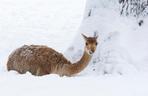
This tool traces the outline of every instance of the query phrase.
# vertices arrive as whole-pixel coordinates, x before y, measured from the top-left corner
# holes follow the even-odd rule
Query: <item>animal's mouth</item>
[[[91,56],[94,52],[90,50],[89,53]]]

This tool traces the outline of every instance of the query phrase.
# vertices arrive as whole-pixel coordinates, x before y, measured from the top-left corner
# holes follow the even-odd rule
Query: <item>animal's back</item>
[[[33,45],[27,46],[29,45],[25,45],[17,49],[11,54],[10,54],[7,64],[7,69],[10,70],[15,70],[22,74],[27,72],[28,71],[32,73],[34,75],[42,75],[49,74],[55,71],[59,67],[63,65],[64,64],[70,64],[70,63],[62,54],[57,52],[51,48],[47,47],[48,46]]]

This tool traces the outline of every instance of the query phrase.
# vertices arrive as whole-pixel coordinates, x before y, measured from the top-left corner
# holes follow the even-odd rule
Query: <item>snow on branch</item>
[[[136,18],[148,16],[148,0],[119,0],[119,2],[121,5],[121,9],[120,14],[122,15],[129,16],[130,15],[136,17]]]

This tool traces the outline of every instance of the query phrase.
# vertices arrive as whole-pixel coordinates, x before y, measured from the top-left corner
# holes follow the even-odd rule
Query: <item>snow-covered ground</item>
[[[85,5],[85,0],[0,0],[0,95],[3,96],[48,96],[52,95],[53,96],[57,96],[61,95],[62,96],[148,96],[148,77],[147,73],[137,73],[130,75],[97,75],[92,76],[88,75],[78,75],[74,77],[60,77],[54,74],[40,77],[33,76],[29,73],[21,75],[16,72],[7,72],[6,67],[7,58],[10,53],[16,48],[25,44],[38,44],[47,45],[55,49],[60,52],[64,53],[75,37],[80,24],[83,17]]]
[[[136,76],[108,76],[88,77],[83,76],[71,77],[70,78],[64,77],[62,78],[58,76],[54,75],[45,76],[41,77],[36,77],[29,74],[30,73],[23,75],[19,75],[12,72],[8,74],[6,73],[1,74],[0,78],[0,91],[1,89],[0,95],[5,96],[51,96],[49,95],[56,96],[147,96],[148,94],[148,90],[147,92],[148,86],[148,82],[147,84],[148,78],[145,78],[146,75],[142,75],[142,76],[137,74]]]

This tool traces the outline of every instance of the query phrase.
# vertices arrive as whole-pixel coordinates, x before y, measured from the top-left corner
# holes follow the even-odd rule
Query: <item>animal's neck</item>
[[[73,64],[67,65],[66,63],[64,67],[63,65],[63,70],[64,74],[63,75],[71,76],[82,71],[85,67],[87,67],[88,64],[92,56],[90,55],[85,51],[84,51],[83,55],[80,60]]]
[[[74,65],[76,65],[73,67],[79,67],[77,69],[81,70],[80,71],[84,69],[88,64],[92,56],[90,55],[85,51],[84,51],[83,55],[80,60],[73,64]]]

